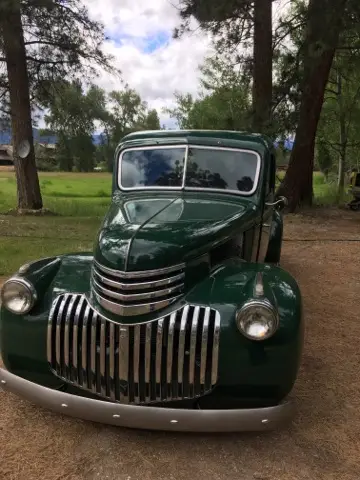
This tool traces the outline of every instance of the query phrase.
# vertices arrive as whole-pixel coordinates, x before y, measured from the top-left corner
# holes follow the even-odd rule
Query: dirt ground
[[[318,215],[287,217],[283,255],[283,267],[287,269],[298,279],[303,293],[306,324],[306,338],[301,370],[293,394],[298,409],[293,424],[280,431],[264,434],[201,435],[150,432],[130,430],[88,423],[50,413],[4,392],[0,392],[0,478],[12,480],[71,480],[75,479],[144,480],[222,479],[231,480],[358,480],[360,475],[360,379],[359,375],[360,353],[359,343],[360,333],[359,309],[360,293],[360,242],[353,241],[360,238],[360,214],[335,212]]]

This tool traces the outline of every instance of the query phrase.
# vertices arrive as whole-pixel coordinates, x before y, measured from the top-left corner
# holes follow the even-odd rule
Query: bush
[[[58,171],[58,167],[56,159],[51,157],[36,157],[36,164],[38,171],[49,172],[53,172]]]

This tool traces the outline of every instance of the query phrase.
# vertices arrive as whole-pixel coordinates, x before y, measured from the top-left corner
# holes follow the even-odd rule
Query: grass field
[[[111,175],[106,173],[83,174],[79,173],[41,173],[39,178],[45,207],[58,215],[52,216],[36,217],[32,216],[20,217],[1,215],[16,206],[16,184],[14,172],[0,172],[0,277],[9,275],[25,262],[32,259],[66,252],[91,250],[101,221],[111,201]],[[316,201],[321,204],[329,204],[334,203],[334,187],[326,184],[322,175],[314,174],[314,186]]]
[[[110,201],[111,195],[111,174],[105,173],[94,173],[90,174],[72,173],[40,173],[40,185],[45,208],[49,209],[55,213],[64,216],[78,216],[85,217],[89,216],[94,217],[103,215]],[[16,180],[13,172],[0,172],[0,214],[16,206]]]
[[[40,183],[45,207],[58,215],[38,217],[33,216],[19,217],[1,214],[16,206],[16,184],[13,172],[0,172],[0,276],[5,277],[17,270],[19,266],[29,260],[68,252],[87,251],[92,249],[96,233],[111,200],[111,175],[105,173],[88,174],[44,173],[40,174]]]

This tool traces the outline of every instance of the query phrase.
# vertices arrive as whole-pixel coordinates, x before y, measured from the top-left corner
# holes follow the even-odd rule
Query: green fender
[[[67,255],[42,259],[23,266],[16,274],[16,276],[25,278],[32,282],[37,292],[38,300],[29,314],[22,316],[12,314],[4,308],[0,307],[0,351],[5,367],[13,373],[34,382],[47,386],[56,388],[63,383],[51,373],[48,366],[46,349],[48,316],[54,298],[62,293],[73,292],[86,293],[89,289],[89,283],[92,255],[86,253],[82,254]]]
[[[302,300],[300,291],[296,281],[289,273],[276,266],[266,264],[248,263],[235,259],[228,262],[212,273],[210,277],[198,285],[187,295],[186,299],[189,303],[198,304],[208,303],[211,307],[219,311],[221,316],[221,326],[219,364],[219,385],[238,386],[241,395],[248,394],[254,397],[259,396],[259,392],[279,401],[290,392],[295,382],[299,367],[303,344],[304,330],[302,311]],[[262,275],[265,296],[278,308],[279,318],[279,327],[276,333],[270,339],[259,342],[249,340],[241,334],[236,325],[236,312],[248,300],[254,297],[254,288],[258,272]]]

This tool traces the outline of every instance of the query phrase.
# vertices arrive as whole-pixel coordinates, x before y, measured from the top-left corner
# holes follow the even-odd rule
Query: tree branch
[[[338,96],[338,92],[329,88],[326,88],[325,91],[327,93],[331,93],[335,95],[336,96]]]
[[[39,59],[31,56],[27,56],[26,59],[37,63],[43,65],[47,65],[68,64],[74,64],[77,62],[65,60],[54,61],[46,60]]]
[[[29,41],[25,42],[26,47],[27,46],[36,45],[47,45],[60,48],[63,50],[73,50],[73,46],[69,46],[58,42],[54,42],[45,40],[32,40],[34,41]]]
[[[7,115],[11,115],[11,110],[8,110],[4,109],[1,105],[0,108],[0,112],[5,113]]]

